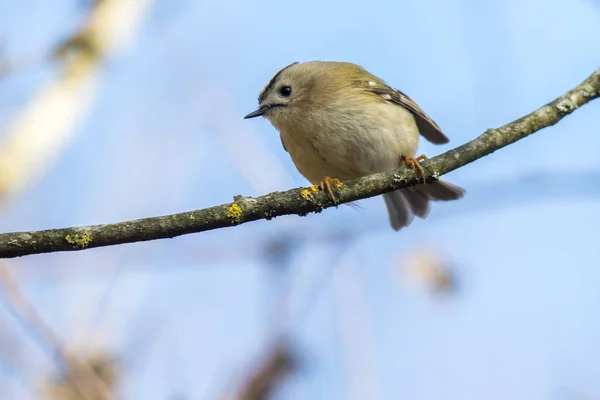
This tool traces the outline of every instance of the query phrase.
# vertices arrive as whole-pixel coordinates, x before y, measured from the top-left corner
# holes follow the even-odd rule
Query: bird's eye
[[[292,88],[289,86],[282,86],[279,90],[280,95],[284,97],[288,97],[290,96],[292,92]]]

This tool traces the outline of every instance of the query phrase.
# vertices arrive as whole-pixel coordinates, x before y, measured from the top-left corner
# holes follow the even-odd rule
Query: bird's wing
[[[390,87],[386,85],[378,85],[369,88],[370,91],[381,96],[386,100],[390,101],[407,109],[412,112],[414,116],[421,135],[434,144],[444,144],[449,142],[449,138],[443,133],[441,129],[421,108],[416,102],[407,95],[399,90]]]

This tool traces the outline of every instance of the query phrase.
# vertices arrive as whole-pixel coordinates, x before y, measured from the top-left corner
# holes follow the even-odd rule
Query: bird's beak
[[[267,106],[260,106],[258,109],[250,113],[244,117],[244,119],[248,119],[257,117],[261,116],[265,114],[269,107]]]

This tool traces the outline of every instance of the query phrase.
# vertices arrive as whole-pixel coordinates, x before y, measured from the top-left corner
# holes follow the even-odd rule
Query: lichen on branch
[[[110,224],[26,232],[0,233],[0,258],[12,258],[27,255],[63,251],[70,251],[167,238],[239,225],[244,223],[286,215],[306,215],[312,212],[319,212],[326,208],[336,206],[326,193],[313,186],[306,188],[297,188],[282,192],[274,192],[257,198],[236,196],[234,202],[203,209],[164,216],[152,217]],[[517,120],[498,128],[489,129],[476,138],[458,147],[431,159],[424,165],[428,182],[432,182],[441,176],[513,143],[542,129],[555,124],[578,108],[600,96],[600,68],[578,86],[535,111]],[[347,203],[416,185],[422,181],[419,175],[407,168],[380,173],[345,182],[342,188],[336,188],[336,197],[339,204]]]

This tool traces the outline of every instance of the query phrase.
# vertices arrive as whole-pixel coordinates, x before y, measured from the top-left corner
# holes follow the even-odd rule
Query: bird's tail
[[[465,191],[460,187],[443,180],[439,180],[430,184],[420,185],[411,189],[402,189],[392,192],[383,195],[387,207],[391,225],[393,229],[397,231],[410,224],[415,216],[424,219],[428,214],[430,201],[447,201],[456,200],[462,198]]]

